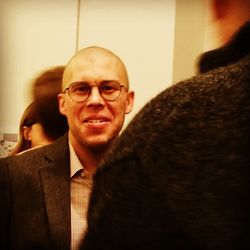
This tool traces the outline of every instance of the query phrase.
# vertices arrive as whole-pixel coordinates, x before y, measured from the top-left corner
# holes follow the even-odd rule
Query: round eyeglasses
[[[69,87],[64,90],[64,93],[68,92],[69,95],[72,100],[76,102],[83,102],[89,98],[92,89],[92,87],[96,86],[97,87],[102,98],[106,100],[107,101],[114,101],[120,97],[122,89],[123,88],[127,89],[126,87],[115,81],[104,81],[100,83],[102,84],[96,85],[91,85],[87,83],[83,82],[76,82],[72,83]]]

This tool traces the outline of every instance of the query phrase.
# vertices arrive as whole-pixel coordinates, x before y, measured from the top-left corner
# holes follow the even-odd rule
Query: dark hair
[[[35,123],[39,123],[40,119],[36,108],[36,105],[33,101],[31,104],[27,106],[22,115],[21,120],[19,126],[19,136],[17,144],[11,153],[11,155],[13,155],[23,151],[29,149],[31,146],[29,141],[25,139],[23,127],[24,128],[25,126],[30,127]]]
[[[47,97],[44,97],[36,100],[35,103],[37,111],[37,114],[39,118],[39,122],[40,122],[43,128],[45,133],[48,137],[49,139],[54,140],[58,139],[61,136],[67,131],[68,131],[68,125],[66,117],[60,113],[58,106],[58,101],[56,96],[51,96]]]
[[[61,136],[68,130],[68,125],[66,117],[60,113],[58,106],[58,101],[57,96],[61,91],[62,82],[62,78],[65,66],[56,66],[54,67],[42,72],[34,81],[32,87],[32,94],[37,106],[37,111],[39,116],[40,122],[43,128],[45,133],[49,139],[54,140],[58,139]]]

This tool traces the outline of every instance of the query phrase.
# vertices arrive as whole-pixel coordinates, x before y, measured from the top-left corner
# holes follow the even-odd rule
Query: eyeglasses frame
[[[77,101],[73,99],[70,93],[70,89],[73,84],[81,83],[85,83],[87,82],[83,82],[79,81],[80,82],[72,82],[62,93],[66,94],[67,91],[68,93],[68,94],[72,101],[79,103],[85,102],[89,97],[91,93],[92,89],[92,87],[97,86],[100,96],[106,101],[113,102],[111,101],[115,101],[121,96],[122,90],[123,87],[127,92],[128,90],[129,89],[125,86],[120,84],[119,82],[113,81],[111,82],[115,82],[118,83],[120,87],[120,91],[119,96],[112,100],[109,100],[102,96],[102,92],[100,90],[100,86],[106,82],[108,81],[103,81],[99,84],[93,84],[89,85],[91,88],[86,98],[82,101]]]

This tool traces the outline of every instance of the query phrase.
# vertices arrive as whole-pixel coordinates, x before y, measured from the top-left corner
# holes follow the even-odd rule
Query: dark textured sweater
[[[250,25],[248,22],[230,42],[222,48],[206,53],[201,57],[200,65],[202,73],[192,78],[174,85],[161,93],[150,101],[135,117],[111,149],[95,177],[93,192],[90,204],[88,219],[89,227],[82,249],[87,250],[106,249],[110,250],[131,249],[145,250],[174,249],[229,250],[250,249],[250,208],[248,199],[250,188],[250,58],[249,50],[250,40]]]

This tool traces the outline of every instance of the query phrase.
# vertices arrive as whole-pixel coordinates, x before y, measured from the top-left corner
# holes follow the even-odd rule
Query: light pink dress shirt
[[[70,143],[69,142],[70,154],[70,184],[71,206],[71,250],[78,250],[81,242],[84,237],[87,227],[87,212],[89,200],[90,195],[92,187],[92,178],[85,176],[84,171],[84,166],[82,165]]]

